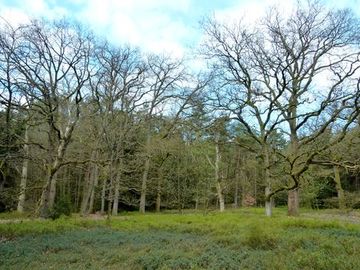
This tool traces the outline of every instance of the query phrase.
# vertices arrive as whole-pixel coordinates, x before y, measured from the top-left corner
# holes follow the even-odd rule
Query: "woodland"
[[[85,216],[96,213],[112,216],[131,211],[146,212],[201,210],[225,212],[233,209],[255,206],[263,208],[263,215],[273,216],[274,207],[287,206],[288,215],[299,216],[300,207],[318,209],[330,208],[353,209],[360,207],[360,31],[359,18],[350,10],[329,10],[314,0],[297,6],[291,15],[286,15],[273,8],[254,26],[241,19],[234,24],[207,17],[200,25],[203,35],[201,43],[190,56],[179,59],[163,54],[152,54],[127,44],[115,45],[93,33],[84,26],[66,19],[54,21],[36,20],[20,25],[12,25],[1,19],[0,31],[0,211],[25,213],[44,218],[54,218],[75,213]],[[203,63],[195,67],[194,59]]]

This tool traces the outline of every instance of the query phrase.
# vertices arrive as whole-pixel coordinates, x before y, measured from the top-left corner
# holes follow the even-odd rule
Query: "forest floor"
[[[231,210],[224,213],[212,212],[197,212],[149,214],[126,213],[109,219],[96,216],[85,218],[75,215],[54,220],[24,219],[16,215],[0,215],[0,269],[179,269],[360,269],[360,211],[341,212],[337,210],[303,210],[300,217],[287,217],[285,209],[275,209],[273,217],[268,218],[263,215],[263,209],[253,208],[249,209]]]

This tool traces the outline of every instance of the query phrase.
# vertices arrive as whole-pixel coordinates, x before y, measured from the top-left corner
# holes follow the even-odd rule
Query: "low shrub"
[[[70,216],[72,211],[71,207],[71,203],[70,199],[65,197],[66,198],[61,198],[57,201],[52,209],[50,209],[49,215],[49,219],[50,218],[54,220],[57,219],[61,216],[63,215],[66,216]]]

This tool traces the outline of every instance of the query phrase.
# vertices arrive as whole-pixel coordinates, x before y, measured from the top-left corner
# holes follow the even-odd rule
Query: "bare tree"
[[[80,115],[80,105],[84,94],[84,89],[90,76],[89,66],[91,49],[90,36],[85,32],[63,21],[51,23],[35,21],[21,28],[14,52],[11,57],[11,61],[19,74],[16,82],[22,90],[22,94],[33,100],[31,109],[39,115],[43,125],[47,125],[47,143],[41,147],[47,150],[47,158],[45,164],[47,175],[41,198],[39,209],[39,214],[44,217],[49,216],[49,210],[53,207],[56,193],[56,173],[63,164],[67,147],[70,141]]]
[[[14,75],[15,71],[11,61],[12,54],[14,53],[14,48],[16,40],[16,29],[13,29],[7,22],[3,22],[2,26],[0,38],[0,75],[0,84],[1,88],[0,93],[0,102],[1,106],[5,111],[5,141],[2,143],[5,145],[10,145],[11,135],[11,127],[12,113],[16,106],[16,96],[17,88],[14,82]]]
[[[104,145],[104,151],[109,161],[108,168],[108,178],[103,182],[102,211],[104,211],[105,203],[105,195],[108,194],[109,210],[111,209],[113,215],[117,216],[120,192],[120,186],[124,170],[124,149],[129,144],[128,139],[129,135],[133,132],[136,127],[134,119],[134,115],[139,107],[143,105],[146,92],[144,88],[145,73],[147,68],[138,50],[130,47],[116,48],[105,43],[97,46],[96,53],[96,57],[98,65],[98,69],[95,76],[91,79],[93,94],[100,117],[100,125],[99,144]]]
[[[11,181],[10,171],[13,171],[16,167],[14,163],[14,159],[19,157],[19,153],[17,143],[17,136],[20,134],[15,134],[14,116],[17,110],[19,100],[18,90],[14,81],[15,70],[11,62],[11,57],[14,52],[14,47],[16,40],[16,29],[12,28],[5,20],[1,19],[0,42],[0,107],[1,117],[3,120],[3,129],[0,138],[0,191],[3,191],[4,187],[9,185]]]
[[[192,76],[185,71],[185,66],[183,61],[170,59],[171,57],[150,55],[147,60],[148,71],[147,76],[147,89],[143,111],[146,137],[144,147],[144,162],[141,185],[139,211],[145,214],[147,185],[151,159],[151,142],[154,126],[153,122],[156,116],[167,115],[172,119],[165,129],[162,133],[163,138],[169,137],[176,125],[184,114],[191,106],[191,102],[198,92],[203,90],[208,83],[209,79],[200,75],[196,77]]]
[[[230,111],[232,116],[244,125],[248,133],[261,146],[264,172],[267,184],[265,193],[267,204],[267,215],[271,215],[270,200],[273,195],[282,190],[289,190],[289,215],[298,214],[298,190],[302,174],[308,169],[312,161],[316,156],[341,140],[359,113],[358,108],[359,89],[358,85],[359,53],[359,30],[357,22],[349,10],[329,11],[317,3],[311,1],[304,5],[299,4],[290,17],[285,18],[275,9],[271,9],[266,17],[252,29],[241,23],[233,27],[225,26],[211,19],[204,27],[209,39],[204,45],[204,55],[216,60],[215,66],[218,70],[218,77],[222,87],[214,99],[220,109]],[[272,190],[271,152],[287,163],[285,172],[288,176],[289,182]],[[339,135],[333,140],[324,145],[319,145],[316,140],[332,123],[337,123],[340,127]],[[271,144],[270,136],[278,130],[287,135],[288,146],[286,149],[278,149]]]
[[[29,127],[28,124],[25,128],[24,142],[23,149],[25,157],[23,161],[23,163],[21,173],[20,191],[18,200],[17,211],[21,213],[24,212],[24,207],[26,195],[26,189],[28,177],[29,157]]]
[[[229,112],[231,118],[239,121],[245,128],[246,133],[260,146],[261,155],[263,162],[263,167],[266,185],[266,195],[271,193],[272,186],[270,168],[270,135],[275,132],[277,121],[273,121],[277,113],[273,103],[268,101],[260,95],[258,79],[259,73],[253,59],[252,42],[254,44],[255,34],[242,29],[242,24],[234,28],[221,24],[213,20],[207,20],[203,26],[208,38],[204,44],[201,52],[205,57],[213,62],[214,74],[215,78],[211,87],[217,91],[209,92],[209,100],[212,106],[222,111]],[[269,197],[266,201],[266,211],[267,215],[271,215],[271,202]],[[259,150],[248,145],[245,147],[254,152]]]

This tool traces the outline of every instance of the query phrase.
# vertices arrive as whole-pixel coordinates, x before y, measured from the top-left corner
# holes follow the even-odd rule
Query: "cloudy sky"
[[[73,18],[90,27],[94,32],[107,38],[115,44],[129,43],[138,46],[147,51],[171,53],[175,56],[182,57],[199,42],[201,35],[199,28],[199,23],[205,16],[212,16],[230,21],[235,20],[245,15],[249,21],[254,21],[265,12],[266,7],[275,5],[280,7],[286,12],[291,11],[293,0],[0,0],[0,16],[14,24],[26,21],[30,18],[36,18],[43,17],[53,19],[67,17]],[[326,0],[325,3],[331,7],[349,7],[360,16],[360,0]]]

